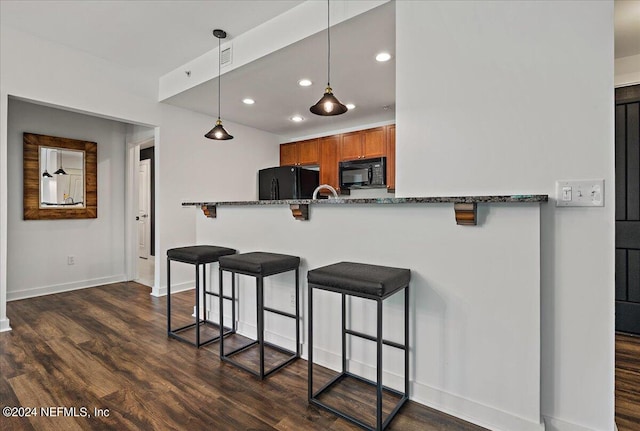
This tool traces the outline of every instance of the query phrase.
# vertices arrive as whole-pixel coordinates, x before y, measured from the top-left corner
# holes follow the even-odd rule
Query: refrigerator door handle
[[[279,195],[278,190],[279,192],[278,182],[277,178],[273,177],[271,181],[270,194],[270,199],[275,200],[279,199]]]

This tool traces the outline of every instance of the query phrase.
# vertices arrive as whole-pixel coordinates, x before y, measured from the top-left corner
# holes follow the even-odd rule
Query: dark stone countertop
[[[352,199],[348,198],[328,199],[306,199],[272,200],[236,201],[204,202],[183,202],[181,206],[236,206],[259,205],[306,205],[310,204],[317,205],[360,204],[404,204],[427,203],[515,203],[548,202],[548,195],[489,195],[487,196],[458,196],[436,197],[418,197],[396,198],[360,198]]]

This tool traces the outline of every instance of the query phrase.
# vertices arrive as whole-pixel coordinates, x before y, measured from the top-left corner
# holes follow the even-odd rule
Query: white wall
[[[124,171],[124,147],[126,127],[123,123],[37,105],[13,99],[9,101],[8,134],[8,243],[7,300],[18,299],[93,285],[97,285],[124,280],[124,196],[125,192]],[[23,178],[22,161],[24,132],[56,136],[98,142],[98,218],[81,220],[23,220]],[[67,265],[67,255],[75,256],[74,266]]]
[[[161,113],[161,124],[169,124],[173,126],[160,128],[160,147],[156,146],[156,156],[160,163],[156,186],[160,193],[156,200],[157,211],[156,228],[162,243],[156,245],[156,280],[161,280],[161,288],[153,294],[164,294],[166,283],[166,249],[196,244],[196,239],[193,215],[190,209],[181,207],[181,203],[186,201],[237,200],[255,200],[257,196],[257,171],[262,168],[279,165],[279,137],[250,128],[228,122],[224,123],[226,129],[235,139],[227,141],[213,141],[203,137],[216,123],[211,118],[180,109],[166,109]],[[192,287],[193,269],[192,265],[172,265],[172,285],[180,286],[182,281],[185,286]]]
[[[294,220],[288,206],[220,206],[215,219],[206,218],[199,210],[191,209],[197,220],[197,237],[199,241],[217,242],[243,252],[266,251],[301,256],[303,356],[307,356],[307,270],[342,261],[352,261],[411,269],[410,324],[411,398],[494,430],[509,431],[534,431],[542,429],[539,420],[539,305],[540,215],[539,204],[505,204],[479,205],[480,227],[456,226],[452,204],[407,204],[403,205],[311,205],[309,222]],[[340,299],[321,293],[314,295],[314,362],[335,369],[340,369]],[[255,280],[240,276],[240,331],[255,338]],[[375,353],[374,344],[350,339],[350,369],[374,380]],[[294,281],[291,273],[265,279],[265,302],[290,312],[289,296]],[[400,295],[385,302],[384,336],[400,343],[403,335],[402,314],[404,296]],[[384,349],[384,384],[402,390],[403,356],[392,349]],[[266,316],[267,338],[292,348],[292,322]],[[353,329],[367,333],[375,332],[375,307],[354,304],[350,321]]]
[[[555,208],[553,201],[543,206],[541,220],[541,330],[542,342],[541,409],[549,430],[612,430],[614,426],[614,343],[613,294],[614,290],[613,87],[613,2],[548,2],[530,1],[508,2],[397,2],[396,44],[397,84],[396,118],[397,128],[397,195],[434,195],[540,193],[554,195],[554,181],[562,179],[605,178],[605,208]],[[500,246],[498,236],[485,252],[492,253]],[[495,261],[495,271],[510,263]],[[479,278],[478,290],[490,284]],[[471,389],[460,396],[473,398]]]
[[[279,137],[228,122],[224,125],[237,138],[224,142],[214,142],[203,137],[214,126],[215,119],[157,102],[157,82],[134,71],[92,56],[23,33],[3,25],[0,42],[0,213],[0,330],[8,329],[5,304],[7,289],[6,266],[7,246],[7,179],[6,175],[7,139],[6,124],[9,95],[75,111],[145,126],[156,127],[156,203],[157,207],[156,280],[153,294],[160,294],[166,282],[166,262],[163,258],[168,247],[195,243],[194,215],[180,206],[183,199],[226,198],[253,199],[256,195],[255,175],[258,169],[278,163],[278,149]],[[188,283],[194,274],[185,267],[184,271],[176,270],[173,279],[177,284]]]

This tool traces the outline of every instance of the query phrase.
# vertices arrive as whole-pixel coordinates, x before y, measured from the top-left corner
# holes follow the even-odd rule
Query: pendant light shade
[[[219,47],[218,54],[219,52],[218,67],[219,71],[218,78],[218,118],[214,128],[204,135],[207,138],[215,140],[229,140],[234,138],[226,131],[222,125],[220,114],[221,84],[221,39],[225,39],[227,35],[225,31],[218,29],[213,30],[213,35],[218,39],[219,43]]]
[[[309,110],[314,114],[324,116],[330,116],[339,115],[347,112],[348,108],[337,99],[333,94],[330,84],[330,59],[331,55],[330,30],[330,17],[329,0],[327,0],[327,32],[328,46],[327,51],[328,55],[327,64],[328,75],[327,80],[327,85],[323,97],[314,105]]]
[[[314,105],[310,109],[311,112],[317,115],[326,116],[339,115],[344,113],[349,109],[343,104],[333,95],[331,87],[328,86],[325,90],[323,97]]]
[[[65,172],[62,166],[62,152],[61,150],[57,150],[58,166],[60,167],[53,173],[56,175],[67,175],[66,170]]]
[[[209,131],[205,136],[207,138],[217,140],[228,140],[233,138],[224,128],[220,119],[218,119],[214,128]]]

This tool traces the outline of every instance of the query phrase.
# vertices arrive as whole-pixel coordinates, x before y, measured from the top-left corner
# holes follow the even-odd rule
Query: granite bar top
[[[418,197],[396,198],[360,198],[352,199],[348,198],[326,199],[305,199],[271,200],[237,201],[203,202],[183,202],[181,206],[236,206],[259,205],[306,205],[310,204],[317,205],[360,204],[404,204],[427,203],[515,203],[548,202],[548,195],[491,195],[489,196],[460,196],[438,197]]]

